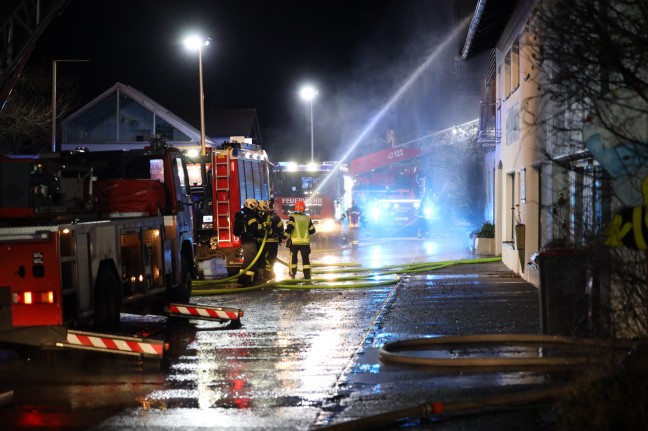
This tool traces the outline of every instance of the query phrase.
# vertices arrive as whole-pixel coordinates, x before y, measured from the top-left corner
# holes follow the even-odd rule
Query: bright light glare
[[[209,39],[205,39],[199,36],[195,35],[193,36],[187,37],[184,41],[185,46],[189,49],[194,50],[198,50],[202,48],[204,46],[208,46],[210,42]]]
[[[310,163],[307,165],[307,169],[310,171],[317,171],[318,166],[314,163]]]
[[[287,163],[286,164],[286,171],[292,172],[297,170],[297,163],[295,162],[289,162]]]
[[[322,233],[328,233],[336,231],[338,228],[338,224],[332,219],[328,218],[323,220],[319,223],[318,228],[317,230]]]
[[[375,206],[370,209],[370,215],[372,219],[376,220],[380,218],[381,212],[380,208],[379,208]]]
[[[304,100],[309,101],[313,100],[318,93],[318,90],[311,86],[305,86],[307,87],[303,87],[300,91],[300,97]]]
[[[199,155],[199,151],[195,149],[192,149],[187,152],[188,157],[189,157],[193,158],[198,156]]]

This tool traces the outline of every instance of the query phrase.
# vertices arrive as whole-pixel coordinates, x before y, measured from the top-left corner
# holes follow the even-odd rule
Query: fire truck
[[[316,238],[323,239],[338,237],[341,233],[341,225],[337,222],[341,217],[343,209],[351,205],[351,179],[347,174],[347,165],[337,162],[330,161],[319,164],[299,164],[292,162],[278,162],[273,169],[273,179],[274,207],[275,211],[283,221],[287,222],[297,201],[305,201],[306,211],[310,216],[316,228],[317,233]]]
[[[224,259],[227,271],[230,276],[238,273],[243,263],[240,238],[232,234],[232,225],[236,214],[242,207],[246,199],[268,200],[270,196],[270,164],[266,153],[260,145],[234,142],[226,142],[215,148],[207,148],[205,156],[188,155],[188,171],[192,192],[192,197],[195,203],[195,228],[197,249],[196,253],[198,258],[206,258],[219,257]]]
[[[100,331],[117,331],[121,312],[141,313],[162,308],[170,301],[188,302],[195,270],[193,247],[193,214],[188,175],[183,154],[176,149],[151,147],[145,150],[53,153],[30,158],[0,158],[0,165],[0,341],[39,346],[66,341],[68,327],[91,326]]]
[[[388,148],[351,160],[349,171],[353,178],[353,198],[363,211],[365,221],[370,231],[394,234],[401,234],[409,230],[418,230],[420,217],[432,217],[432,208],[421,208],[422,200],[421,188],[417,178],[417,168],[411,161],[421,156],[420,150],[415,148]]]

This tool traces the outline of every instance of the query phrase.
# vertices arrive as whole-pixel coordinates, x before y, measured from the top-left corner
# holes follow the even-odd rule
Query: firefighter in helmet
[[[243,208],[235,215],[234,230],[234,235],[239,236],[241,240],[241,246],[243,254],[243,260],[242,267],[239,274],[238,283],[244,287],[252,285],[255,273],[253,267],[248,268],[257,255],[258,248],[257,239],[260,231],[257,211],[258,203],[256,199],[248,198],[245,202]]]
[[[362,214],[360,209],[354,200],[351,206],[342,214],[341,221],[347,218],[347,236],[348,242],[350,242],[353,248],[357,248],[359,244],[359,231],[361,218]]]
[[[269,208],[269,226],[268,237],[266,241],[266,247],[267,251],[266,258],[266,266],[265,271],[267,279],[275,278],[274,268],[277,258],[278,248],[284,234],[284,226],[283,222],[279,216],[274,210],[274,199],[270,199],[268,202]]]
[[[255,281],[262,284],[267,278],[265,272],[268,247],[270,220],[270,208],[268,202],[264,200],[258,200],[257,212],[259,225],[257,241],[258,258],[255,267]],[[267,243],[263,244],[264,235]],[[268,234],[266,237],[266,231]]]
[[[304,278],[311,279],[310,254],[311,250],[310,245],[310,237],[316,233],[314,225],[310,217],[305,214],[305,204],[302,200],[295,203],[294,211],[291,215],[287,224],[284,234],[284,238],[286,238],[286,246],[289,247],[291,254],[291,261],[289,267],[290,277],[295,278],[297,271],[298,257],[298,253],[301,253]]]

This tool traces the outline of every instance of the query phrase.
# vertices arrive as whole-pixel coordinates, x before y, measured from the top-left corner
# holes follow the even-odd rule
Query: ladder
[[[215,154],[215,182],[216,186],[215,197],[215,219],[216,233],[219,244],[224,243],[231,243],[233,239],[232,236],[230,212],[230,188],[229,184],[230,176],[230,161],[229,152]]]

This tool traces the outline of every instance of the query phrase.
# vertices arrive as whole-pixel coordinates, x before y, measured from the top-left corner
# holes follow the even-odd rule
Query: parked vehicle
[[[101,331],[116,331],[123,311],[142,313],[162,308],[170,301],[187,302],[190,298],[195,268],[193,246],[193,212],[185,158],[178,149],[157,146],[142,150],[122,151],[53,153],[31,158],[0,158],[0,274],[0,341],[38,346],[65,341],[68,327],[76,327],[86,323]]]

